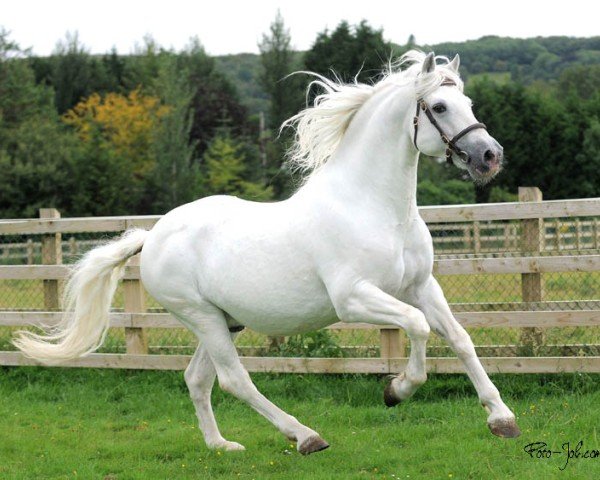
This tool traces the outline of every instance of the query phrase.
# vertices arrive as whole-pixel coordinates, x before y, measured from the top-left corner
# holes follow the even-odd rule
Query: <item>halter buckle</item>
[[[442,134],[441,137],[442,141],[446,144],[449,145],[450,143],[450,139],[448,138],[446,134]]]
[[[413,126],[417,126],[419,122],[419,117],[417,116],[416,115],[413,119]]]
[[[446,159],[447,163],[452,164],[453,162],[452,157],[453,153],[450,148],[447,148],[446,151]]]

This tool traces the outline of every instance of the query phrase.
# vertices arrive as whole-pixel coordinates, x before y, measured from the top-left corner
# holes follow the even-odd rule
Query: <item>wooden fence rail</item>
[[[520,250],[521,235],[519,224],[515,222],[511,223],[483,222],[478,221],[467,223],[444,223],[430,225],[436,255],[462,255],[502,252],[516,252]],[[600,219],[596,218],[589,220],[572,220],[568,221],[555,219],[551,222],[546,222],[540,234],[544,238],[539,252],[561,252],[589,250],[596,250],[600,248]],[[42,242],[40,238],[28,238],[27,241],[0,243],[0,258],[5,264],[9,262],[32,265],[42,256]],[[102,243],[101,238],[89,239],[76,238],[77,232],[64,235],[61,244],[63,255],[75,256]]]
[[[521,339],[535,347],[543,338],[530,335],[546,328],[569,327],[600,328],[600,310],[594,306],[586,310],[535,310],[535,305],[544,305],[543,274],[555,272],[600,272],[600,251],[598,247],[598,222],[584,217],[600,217],[600,198],[577,200],[542,201],[538,189],[525,189],[519,193],[522,202],[498,204],[422,207],[420,213],[435,233],[438,229],[468,222],[466,231],[470,237],[478,235],[476,241],[470,238],[470,254],[485,251],[484,242],[492,240],[519,250],[519,255],[497,257],[435,258],[434,275],[520,274],[524,309],[517,311],[456,311],[455,316],[464,327],[521,328],[526,335]],[[44,282],[45,311],[0,311],[0,328],[51,325],[59,320],[58,286],[68,273],[69,265],[62,265],[61,235],[100,232],[120,232],[132,227],[151,228],[160,217],[149,216],[83,218],[62,218],[54,209],[43,209],[39,219],[8,220],[0,221],[0,240],[2,235],[42,235],[41,257],[43,265],[0,265],[0,281],[17,280],[36,280]],[[94,354],[64,364],[68,366],[156,369],[183,369],[191,357],[184,355],[148,355],[147,328],[182,328],[169,314],[146,311],[138,264],[134,258],[126,268],[124,283],[124,311],[110,314],[111,328],[125,328],[126,354]],[[369,325],[336,323],[328,328],[333,330],[362,329],[376,329],[380,331],[380,358],[302,358],[244,357],[243,362],[250,371],[303,372],[394,373],[402,370],[406,362],[407,348],[405,335],[397,329]],[[575,371],[600,372],[600,357],[553,357],[519,356],[515,357],[488,357],[481,360],[488,372],[542,372]],[[568,222],[575,244],[588,250],[585,255],[547,255],[544,246],[558,235],[560,226],[555,221],[560,218],[563,225]],[[457,358],[428,358],[428,371],[445,372],[463,372]],[[0,365],[30,365],[36,363],[13,351],[0,352]],[[483,235],[488,221],[517,220],[521,222],[518,229],[512,225],[499,231],[497,225],[493,235]],[[24,244],[30,253],[34,247],[28,239]]]

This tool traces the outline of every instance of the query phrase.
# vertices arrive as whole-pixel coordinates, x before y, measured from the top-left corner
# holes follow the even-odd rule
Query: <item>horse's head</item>
[[[434,53],[429,53],[423,62],[421,72],[416,78],[418,92],[417,107],[414,121],[414,142],[417,149],[427,155],[435,157],[446,157],[447,161],[468,172],[475,182],[482,184],[489,182],[501,169],[503,157],[503,148],[487,131],[486,126],[477,121],[473,113],[471,100],[463,94],[458,74],[459,60],[458,55],[449,63],[437,67]],[[429,88],[422,87],[430,84]]]

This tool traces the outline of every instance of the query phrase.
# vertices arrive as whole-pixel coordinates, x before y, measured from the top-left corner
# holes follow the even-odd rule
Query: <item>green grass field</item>
[[[500,439],[488,433],[484,413],[468,380],[462,375],[433,375],[414,398],[391,410],[384,407],[381,398],[385,380],[376,376],[252,375],[260,390],[280,406],[317,431],[332,445],[330,449],[304,458],[271,425],[245,405],[216,388],[213,396],[217,418],[226,437],[244,444],[248,450],[232,454],[208,451],[202,441],[181,372],[154,372],[74,369],[0,368],[0,479],[96,479],[113,480],[136,479],[367,479],[600,479],[600,459],[571,459],[564,471],[565,455],[554,454],[550,459],[530,458],[523,446],[539,440],[558,451],[563,443],[583,440],[585,449],[599,449],[600,375],[505,375],[493,377],[509,406],[513,407],[524,435],[517,439]]]

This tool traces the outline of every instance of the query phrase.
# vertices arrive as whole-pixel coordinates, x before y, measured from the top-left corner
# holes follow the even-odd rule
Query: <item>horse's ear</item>
[[[452,61],[448,64],[449,68],[455,72],[456,73],[458,73],[460,62],[460,58],[458,54],[456,54]]]
[[[426,57],[424,61],[423,62],[422,70],[422,74],[425,74],[430,73],[434,71],[436,66],[435,60],[435,56],[433,52],[430,52]]]

